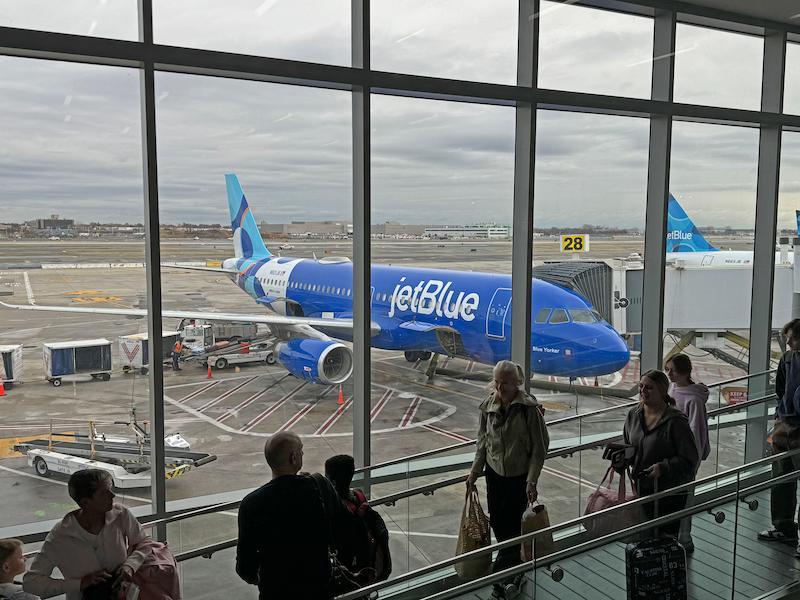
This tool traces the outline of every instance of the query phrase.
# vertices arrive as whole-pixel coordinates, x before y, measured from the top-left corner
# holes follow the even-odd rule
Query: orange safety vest
[[[180,354],[182,351],[183,346],[182,345],[181,341],[176,341],[176,342],[173,348],[173,352]]]

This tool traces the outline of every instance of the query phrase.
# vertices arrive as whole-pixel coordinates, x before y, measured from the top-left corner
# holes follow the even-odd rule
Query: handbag
[[[550,527],[549,517],[546,506],[542,504],[536,504],[530,503],[523,514],[521,521],[521,534],[523,535],[541,530]],[[554,544],[552,532],[545,533],[547,534],[536,536],[533,541],[524,542],[521,546],[520,554],[522,562],[529,562],[536,557],[541,557],[550,554],[554,552]]]
[[[625,468],[619,479],[618,485],[616,490],[612,487],[615,473],[615,469],[612,465],[607,471],[603,479],[596,489],[589,497],[584,515],[589,515],[624,503],[638,498],[637,490],[629,469]],[[615,511],[611,514],[606,513],[585,521],[584,526],[594,537],[598,537],[633,526],[640,523],[644,522],[645,518],[641,505],[636,505],[621,511]],[[626,485],[626,479],[630,481],[631,493],[627,494]]]
[[[177,564],[173,555],[165,543],[150,541],[144,546],[151,551],[142,566],[134,573],[133,580],[140,590],[138,600],[181,600],[181,595]]]
[[[455,554],[460,555],[481,548],[489,546],[491,542],[491,537],[489,520],[481,507],[477,490],[473,488],[467,496],[463,510]],[[476,557],[461,561],[455,564],[455,569],[460,578],[466,580],[477,579],[489,573],[491,565],[491,556],[489,552]]]

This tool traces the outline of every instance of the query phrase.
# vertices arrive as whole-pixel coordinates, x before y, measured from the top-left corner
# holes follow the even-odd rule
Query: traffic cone
[[[212,368],[210,364],[208,364],[207,369],[207,379],[212,379]]]
[[[337,405],[342,405],[344,404],[344,400],[343,393],[341,385],[340,385],[338,394]]]
[[[5,389],[4,382],[2,378],[0,378],[0,397],[5,396]]]

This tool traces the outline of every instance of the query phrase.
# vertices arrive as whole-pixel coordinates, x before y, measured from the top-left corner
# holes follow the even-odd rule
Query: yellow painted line
[[[118,302],[122,300],[122,298],[117,296],[94,296],[90,297],[77,297],[72,299],[73,302],[82,303],[114,303]]]
[[[21,454],[13,450],[13,446],[20,443],[37,439],[46,439],[47,435],[34,435],[30,436],[24,436],[9,438],[0,438],[0,458],[8,458],[19,457]],[[61,437],[65,437],[68,439],[75,439],[69,434],[73,432],[63,432],[60,436],[54,433],[54,438]]]
[[[64,292],[65,295],[97,295],[102,294],[102,290],[94,290],[88,289],[86,290],[79,290],[67,292]]]

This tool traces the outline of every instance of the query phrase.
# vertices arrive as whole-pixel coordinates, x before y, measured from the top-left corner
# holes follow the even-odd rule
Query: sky
[[[223,174],[237,172],[258,221],[351,219],[352,155],[350,95],[345,92],[158,72],[156,79],[159,179],[162,222],[228,222]],[[0,57],[0,202],[3,221],[20,221],[56,213],[82,222],[143,220],[139,79],[137,70]],[[373,95],[372,110],[372,222],[443,223],[511,222],[513,190],[514,112],[512,108]],[[646,119],[540,110],[537,125],[535,176],[535,225],[542,227],[582,224],[644,228],[649,125]],[[374,69],[511,84],[515,81],[517,5],[509,0],[372,0],[372,65]],[[156,42],[343,65],[350,62],[350,0],[238,0],[224,5],[212,0],[153,0]],[[539,80],[541,87],[648,98],[651,78],[652,20],[587,8],[543,2],[540,14]],[[753,227],[759,134],[756,129],[682,122],[674,123],[670,188],[699,226]],[[759,38],[680,24],[677,31],[675,98],[680,102],[758,109],[763,44]],[[4,0],[0,5],[0,25],[136,40],[136,0]],[[800,203],[800,133],[785,133],[781,176],[780,225],[790,227]],[[800,44],[787,50],[786,111],[800,113]]]

